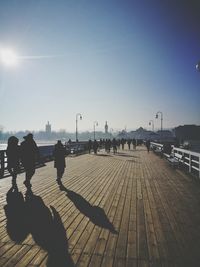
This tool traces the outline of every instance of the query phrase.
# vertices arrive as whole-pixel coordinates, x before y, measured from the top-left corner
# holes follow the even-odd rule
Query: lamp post
[[[110,138],[112,138],[113,127],[112,129],[111,127],[110,132]]]
[[[155,121],[151,120],[149,121],[149,125],[152,125],[152,130],[154,133],[154,122]]]
[[[93,125],[94,131],[94,141],[95,139],[95,127],[98,126],[98,122],[96,120]]]
[[[79,113],[77,113],[76,116],[76,143],[78,140],[78,119],[79,117],[81,121],[82,119],[82,115]]]
[[[163,124],[163,113],[160,111],[159,110],[156,114],[155,118],[158,119],[158,116],[160,113],[161,117],[161,140],[162,138]]]

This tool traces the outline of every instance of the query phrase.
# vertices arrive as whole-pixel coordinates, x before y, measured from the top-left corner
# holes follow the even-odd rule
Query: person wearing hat
[[[54,148],[54,166],[57,170],[57,177],[56,182],[57,180],[58,184],[61,184],[61,179],[64,173],[65,167],[66,167],[65,158],[65,149],[61,141],[62,140],[58,140],[58,141]]]
[[[31,186],[31,182],[30,184],[31,179],[35,172],[35,164],[39,155],[39,151],[37,146],[33,138],[33,134],[31,133],[27,134],[29,135],[23,137],[24,139],[24,140],[21,144],[21,160],[25,170],[25,179],[24,183],[27,188],[30,188]]]

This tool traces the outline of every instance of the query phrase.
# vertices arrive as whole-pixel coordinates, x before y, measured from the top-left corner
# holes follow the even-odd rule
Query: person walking
[[[147,140],[146,143],[146,145],[148,153],[149,153],[150,147],[150,140]]]
[[[95,139],[93,143],[93,148],[94,154],[97,154],[97,151],[99,146],[97,140]]]
[[[20,151],[22,164],[24,166],[25,172],[25,179],[24,183],[27,188],[29,188],[32,186],[30,182],[35,172],[35,169],[36,161],[39,160],[39,150],[33,138],[33,134],[31,133],[27,134],[29,135],[23,137],[25,140],[21,143],[21,147]]]
[[[127,143],[128,145],[128,149],[130,150],[131,143],[131,139],[128,139]]]
[[[7,158],[7,166],[8,170],[12,177],[12,184],[15,185],[16,185],[16,181],[17,175],[18,174],[20,169],[19,165],[20,155],[20,148],[18,144],[19,140],[17,137],[13,136],[10,136],[8,140],[8,144],[6,152]]]
[[[132,141],[133,147],[133,149],[136,149],[136,141],[135,137]]]
[[[114,155],[116,152],[117,154],[117,142],[115,138],[114,138],[112,142],[113,150]]]
[[[90,138],[89,140],[88,143],[88,149],[89,155],[91,152],[92,146],[92,142]]]
[[[57,143],[54,148],[54,166],[57,170],[57,177],[56,182],[57,180],[58,184],[61,184],[61,179],[63,176],[66,165],[65,160],[65,149],[60,139],[59,141],[58,139]]]
[[[122,150],[124,150],[124,146],[126,142],[126,141],[123,137],[121,140]]]

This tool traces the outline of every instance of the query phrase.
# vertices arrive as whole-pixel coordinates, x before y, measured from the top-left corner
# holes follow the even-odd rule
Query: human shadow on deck
[[[112,157],[112,155],[108,154],[98,154],[95,156],[102,157]]]
[[[46,251],[48,252],[48,257],[46,267],[53,267],[57,266],[62,267],[68,266],[71,267],[75,266],[68,251],[68,242],[65,229],[63,225],[59,214],[53,206],[50,206],[51,210],[45,205],[41,197],[34,195],[30,188],[26,193],[26,197],[20,200],[22,209],[19,211],[19,205],[14,205],[14,197],[16,200],[16,196],[13,195],[13,199],[12,204],[9,200],[10,210],[14,211],[15,207],[15,215],[22,216],[23,220],[23,224],[19,225],[19,222],[17,229],[15,225],[16,223],[16,217],[6,215],[10,225],[12,224],[12,236],[9,234],[12,240],[17,241],[17,243],[23,242],[28,234],[31,234],[36,244]],[[21,236],[17,240],[12,238],[20,234],[16,233],[19,231],[22,232]]]
[[[134,158],[138,158],[138,156],[130,155],[123,153],[117,153],[114,155],[125,157]]]
[[[90,219],[90,221],[96,225],[109,230],[110,232],[114,234],[118,234],[113,225],[109,220],[105,213],[105,211],[101,208],[97,206],[93,206],[80,195],[79,194],[74,192],[74,191],[69,190],[61,184],[60,186],[60,190],[63,191],[65,191],[67,193],[67,197],[71,200],[79,211]]]
[[[4,207],[5,214],[7,219],[6,227],[7,233],[11,240],[12,240],[17,243],[19,243],[23,242],[26,238],[28,236],[29,232],[28,226],[26,220],[26,215],[25,210],[26,210],[24,197],[23,196],[21,192],[20,193],[16,184],[11,187],[7,193],[6,198],[7,203]]]

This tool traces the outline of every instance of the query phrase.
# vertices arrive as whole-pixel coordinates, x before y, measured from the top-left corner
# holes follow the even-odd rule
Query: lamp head
[[[157,119],[158,118],[158,114],[156,114],[155,118]]]
[[[199,61],[196,66],[196,70],[200,72],[200,61]]]
[[[80,115],[80,120],[82,120],[82,115]]]
[[[151,125],[151,122],[149,122],[149,125]]]

